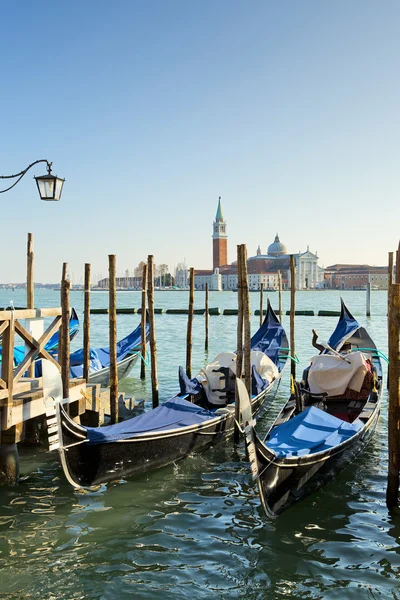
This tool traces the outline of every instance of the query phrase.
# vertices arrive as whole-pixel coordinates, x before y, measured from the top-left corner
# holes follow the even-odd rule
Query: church
[[[216,215],[213,225],[213,270],[195,270],[195,290],[205,290],[207,282],[210,290],[218,291],[229,290],[237,290],[238,280],[236,260],[228,265],[228,246],[227,225],[222,212],[221,198],[219,198]],[[268,247],[267,252],[263,254],[259,245],[256,255],[249,257],[247,261],[249,290],[253,291],[260,290],[262,283],[265,290],[278,290],[278,272],[281,272],[282,284],[282,289],[290,289],[290,256],[287,252],[286,247],[280,240],[277,233],[274,240]],[[324,270],[318,266],[318,258],[317,253],[312,253],[308,246],[306,251],[293,254],[296,268],[296,290],[314,289],[320,286],[324,276]]]

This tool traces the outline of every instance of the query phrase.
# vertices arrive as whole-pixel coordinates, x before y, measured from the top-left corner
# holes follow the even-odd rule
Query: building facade
[[[336,264],[327,267],[325,270],[324,281],[327,289],[341,289],[350,290],[365,289],[369,282],[372,289],[380,290],[378,289],[386,290],[388,287],[388,266],[376,266],[349,264]]]
[[[204,290],[207,283],[210,290],[237,290],[238,284],[237,266],[235,261],[230,266],[227,262],[228,252],[226,223],[222,213],[221,198],[219,198],[217,211],[213,226],[213,270],[195,270],[195,289]],[[247,262],[249,290],[261,290],[261,283],[264,289],[279,289],[278,272],[281,276],[282,288],[286,289],[290,287],[290,256],[287,252],[284,244],[280,242],[279,236],[277,233],[274,240],[269,246],[266,253],[262,254],[260,246],[258,247],[256,255],[248,258]],[[294,254],[296,273],[296,289],[301,290],[318,288],[323,286],[324,276],[324,271],[318,264],[319,257],[307,247],[307,251]]]

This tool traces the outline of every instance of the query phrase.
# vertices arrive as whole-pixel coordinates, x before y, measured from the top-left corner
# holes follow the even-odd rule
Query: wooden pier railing
[[[57,362],[45,349],[45,345],[59,328],[61,323],[61,308],[44,308],[42,309],[32,309],[0,311],[0,334],[2,334],[2,361],[0,383],[0,404],[2,408],[2,419],[1,428],[6,429],[12,425],[12,411],[14,395],[34,388],[38,380],[22,377],[37,358],[46,358],[56,365],[60,371],[60,366]],[[21,322],[21,320],[43,318],[46,317],[55,317],[39,339],[35,339]],[[29,348],[24,359],[18,366],[14,368],[14,345],[15,335],[19,335]]]

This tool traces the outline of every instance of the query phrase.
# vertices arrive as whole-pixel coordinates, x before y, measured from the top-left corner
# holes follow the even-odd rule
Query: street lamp
[[[4,176],[0,176],[0,179],[10,179],[19,178],[12,185],[5,189],[0,191],[0,193],[6,192],[13,188],[22,178],[31,167],[41,162],[46,162],[48,174],[42,176],[34,177],[36,181],[40,197],[43,201],[56,201],[60,200],[64,182],[66,180],[53,175],[52,176],[51,169],[52,163],[51,163],[45,159],[41,159],[34,162],[21,172],[14,175]]]

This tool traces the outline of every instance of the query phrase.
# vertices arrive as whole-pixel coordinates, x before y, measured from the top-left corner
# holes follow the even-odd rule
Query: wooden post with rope
[[[296,285],[295,272],[295,263],[294,256],[292,253],[290,256],[290,270],[291,296],[290,313],[290,354],[292,358],[291,363],[291,375],[293,380],[295,380],[296,376],[295,349],[295,309],[296,305],[295,300]]]
[[[391,293],[393,281],[394,252],[388,252],[388,286],[387,309],[387,320],[388,342],[388,347],[389,349],[390,339],[389,341],[390,324],[389,318],[391,303]],[[387,389],[389,389],[389,368],[387,374]]]
[[[61,366],[61,371],[63,387],[63,398],[69,398],[70,364],[70,339],[69,332],[70,308],[70,281],[67,279],[63,279],[61,287],[62,327],[62,342],[63,356]]]
[[[242,289],[243,285],[242,276],[242,257],[243,249],[242,245],[238,245],[237,250],[238,285],[237,286],[238,290],[237,294],[238,298],[238,311],[237,334],[237,350],[236,373],[236,378],[242,379],[243,361],[243,298]],[[238,396],[236,392],[235,397],[235,413],[234,436],[234,444],[238,444],[240,437],[240,432],[237,423],[239,423],[240,415],[240,408]]]
[[[262,325],[263,319],[263,291],[264,285],[262,282],[260,285],[260,326]]]
[[[58,363],[62,368],[64,352],[63,343],[64,338],[63,335],[63,324],[62,321],[59,330],[58,356]],[[61,290],[60,295],[60,303],[62,307],[63,282],[67,280],[68,264],[64,262],[62,266],[61,284],[60,289]],[[69,323],[68,326],[69,329]]]
[[[34,260],[33,237],[33,233],[28,233],[27,246],[27,309],[34,309]],[[34,379],[35,375],[35,366],[33,362],[28,369],[28,376]]]
[[[110,364],[110,421],[112,425],[118,422],[119,413],[118,406],[118,378],[117,355],[117,326],[116,303],[116,255],[109,255],[109,340]]]
[[[390,292],[389,323],[389,399],[388,422],[388,481],[386,493],[386,503],[388,508],[391,509],[398,506],[399,482],[400,458],[400,434],[399,430],[400,418],[400,283],[396,283],[392,285]]]
[[[250,316],[250,299],[248,281],[247,256],[247,249],[245,244],[243,244],[242,257],[243,287],[243,312],[244,334],[244,380],[249,397],[251,398],[251,339]]]
[[[194,304],[194,268],[190,268],[190,280],[189,303],[188,314],[187,333],[186,356],[186,375],[191,379],[192,353],[192,332],[193,326]]]
[[[146,302],[147,280],[147,264],[143,264],[142,279],[141,302],[141,352],[142,356],[141,365],[140,376],[141,380],[144,380],[146,376],[146,367],[145,363],[146,351]]]
[[[282,279],[281,272],[282,271],[278,270],[278,280],[279,300],[279,321],[282,322]]]
[[[157,373],[157,353],[155,329],[154,310],[154,259],[153,255],[149,255],[147,264],[148,284],[147,288],[148,300],[149,328],[150,326],[150,347],[151,369],[152,397],[152,407],[156,408],[159,404],[158,378]]]
[[[205,351],[208,351],[209,341],[209,334],[208,330],[209,326],[209,285],[210,284],[206,283],[205,292]]]
[[[83,371],[83,376],[88,382],[90,367],[90,284],[91,266],[89,263],[85,263],[84,282],[84,318],[83,341],[83,352],[84,356]]]

